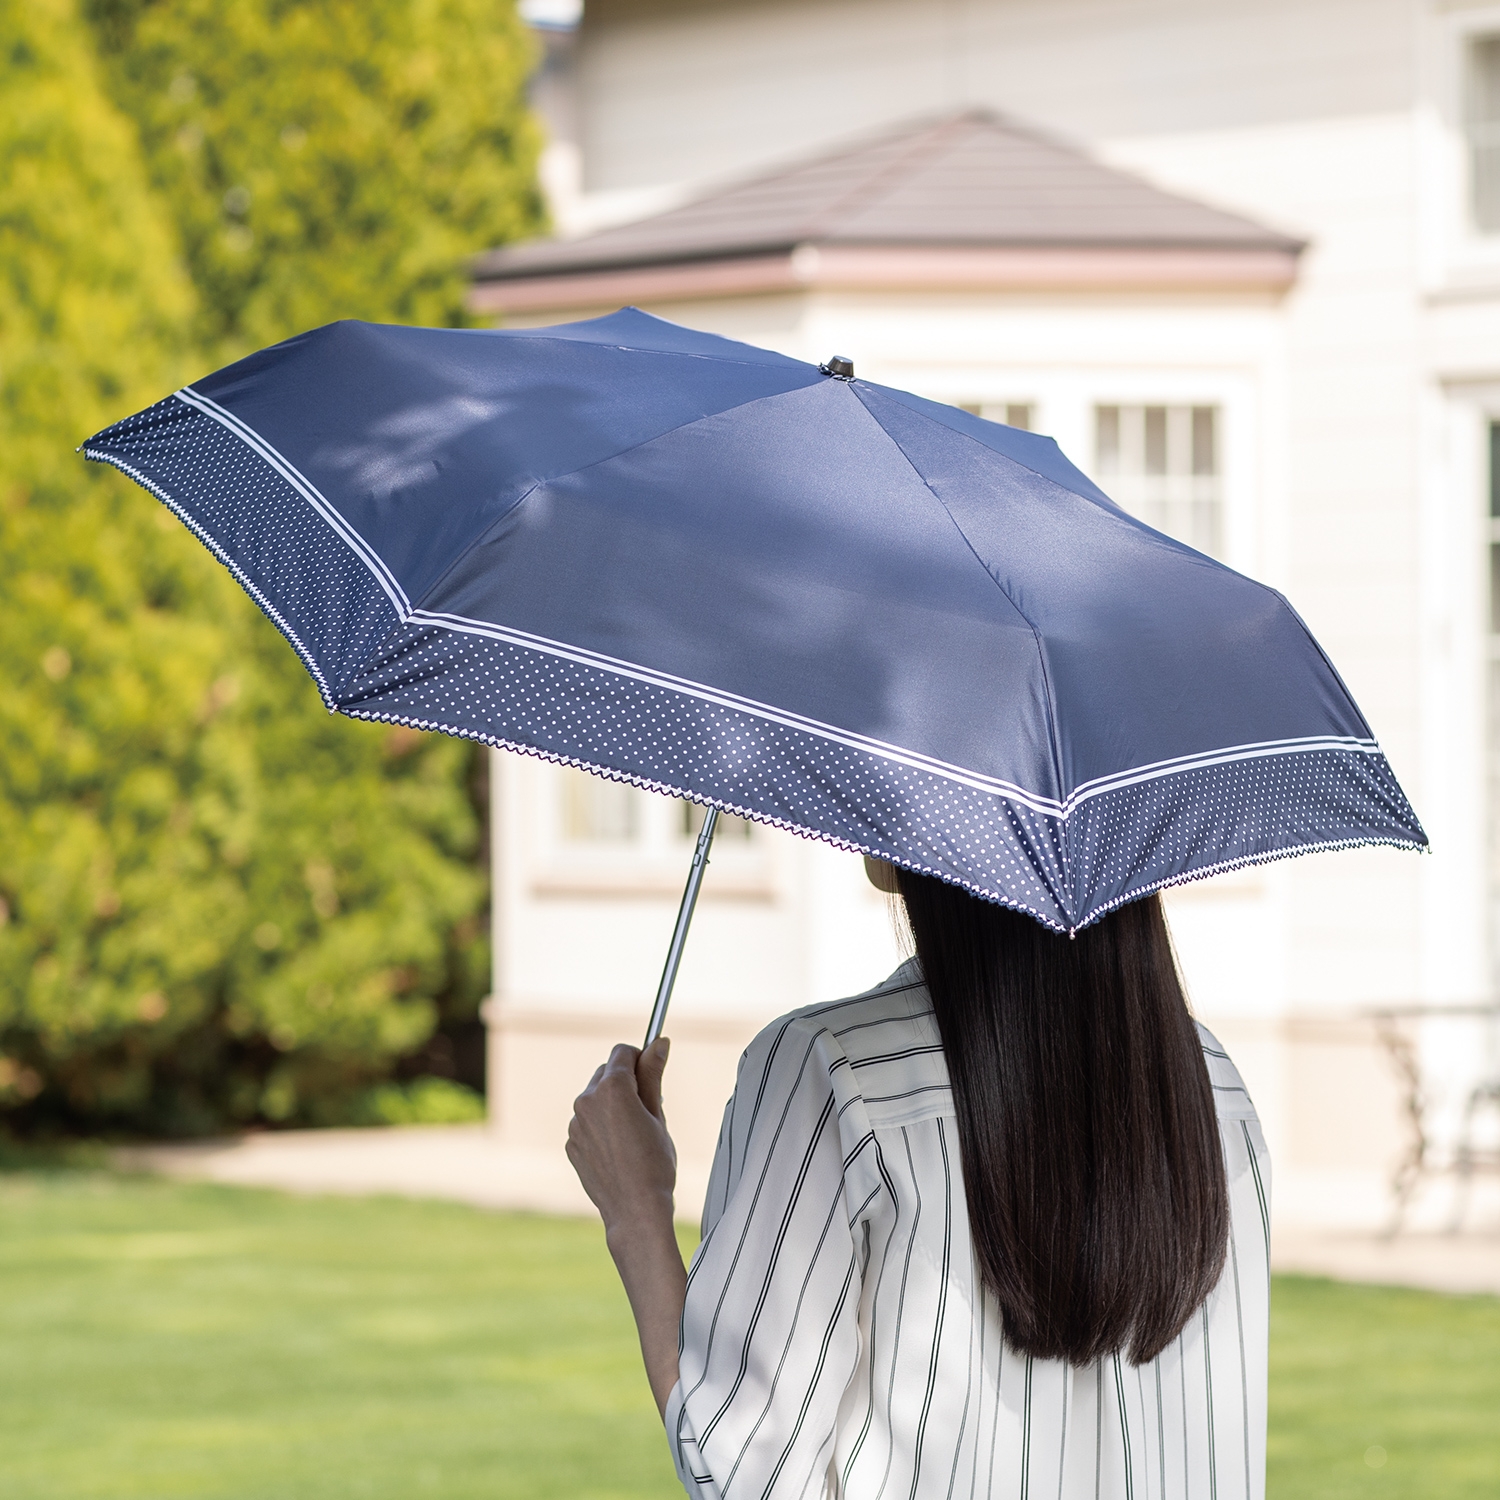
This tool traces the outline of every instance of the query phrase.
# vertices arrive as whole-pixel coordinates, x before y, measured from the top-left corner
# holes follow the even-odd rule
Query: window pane
[[[639,835],[639,793],[635,788],[578,770],[569,769],[564,772],[562,792],[562,830],[564,838],[571,842],[630,842]]]
[[[1120,471],[1120,423],[1121,409],[1116,406],[1101,406],[1096,408],[1096,467],[1101,474],[1112,474]]]
[[[1475,226],[1483,232],[1500,232],[1500,36],[1487,36],[1473,39],[1469,46],[1468,86],[1465,112],[1469,145],[1472,208]]]
[[[1167,412],[1165,407],[1149,407],[1144,409],[1144,472],[1153,475],[1163,475],[1168,472],[1167,455]]]
[[[1217,432],[1218,409],[1211,406],[1098,406],[1095,411],[1096,469],[1115,501],[1153,527],[1211,556],[1221,556],[1223,527]]]
[[[981,404],[960,404],[960,409],[993,421],[1025,430],[1032,430],[1032,407],[1030,403],[1020,402],[985,402]]]
[[[722,840],[745,841],[751,839],[755,825],[750,821],[737,816],[721,812],[714,835],[714,841],[716,845]],[[705,810],[701,805],[682,800],[679,805],[680,811],[680,833],[687,838],[696,839],[701,829]]]
[[[1466,112],[1471,125],[1500,122],[1500,35],[1476,37],[1470,43],[1470,81]]]
[[[1210,407],[1194,407],[1192,411],[1192,474],[1209,476],[1217,474],[1216,434],[1215,409]]]
[[[1489,486],[1490,514],[1492,518],[1500,518],[1500,421],[1489,423]]]

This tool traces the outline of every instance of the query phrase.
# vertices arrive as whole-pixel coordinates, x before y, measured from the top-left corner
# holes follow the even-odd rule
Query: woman
[[[1254,1108],[1228,1056],[1189,1016],[1157,896],[1123,906],[1071,940],[938,881],[867,860],[873,883],[902,897],[917,956],[867,995],[794,1013],[768,1027],[747,1049],[724,1121],[704,1214],[703,1240],[686,1275],[671,1231],[675,1157],[660,1108],[665,1042],[644,1054],[619,1046],[577,1102],[568,1153],[606,1224],[607,1238],[637,1317],[645,1363],[689,1495],[770,1500],[1018,1496],[1258,1500],[1264,1489],[1269,1240],[1267,1158]]]

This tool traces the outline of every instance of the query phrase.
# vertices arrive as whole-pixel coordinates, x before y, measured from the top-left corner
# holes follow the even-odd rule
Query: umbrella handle
[[[649,1047],[661,1034],[701,884],[709,862],[709,851],[719,814],[717,807],[706,808],[656,998],[643,1045],[643,1050]]]

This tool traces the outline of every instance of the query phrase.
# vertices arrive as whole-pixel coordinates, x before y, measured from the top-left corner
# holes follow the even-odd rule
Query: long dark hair
[[[934,1008],[952,1084],[972,1237],[983,1281],[998,1301],[1007,1341],[1020,1353],[1084,1364],[1125,1349],[1136,1364],[1154,1358],[1176,1337],[1216,1284],[1225,1260],[1229,1221],[1228,1194],[1212,1089],[1195,1027],[1188,1011],[1158,897],[1127,903],[1072,939],[936,879],[898,870],[899,887]]]

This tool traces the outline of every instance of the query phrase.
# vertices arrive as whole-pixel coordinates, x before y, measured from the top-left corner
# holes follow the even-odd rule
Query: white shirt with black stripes
[[[914,960],[866,995],[797,1012],[767,1027],[747,1049],[724,1120],[682,1320],[680,1379],[667,1404],[666,1425],[679,1477],[694,1500],[956,1500],[1261,1500],[1264,1494],[1269,1270],[1269,1163],[1256,1112],[1233,1064],[1209,1032],[1199,1027],[1216,1099],[1233,1212],[1226,1272],[1203,1308],[1159,1359],[1138,1367],[1120,1355],[1083,1368],[1018,1355],[1004,1345],[997,1308],[983,1288],[972,1254],[951,1091],[931,1004]]]

